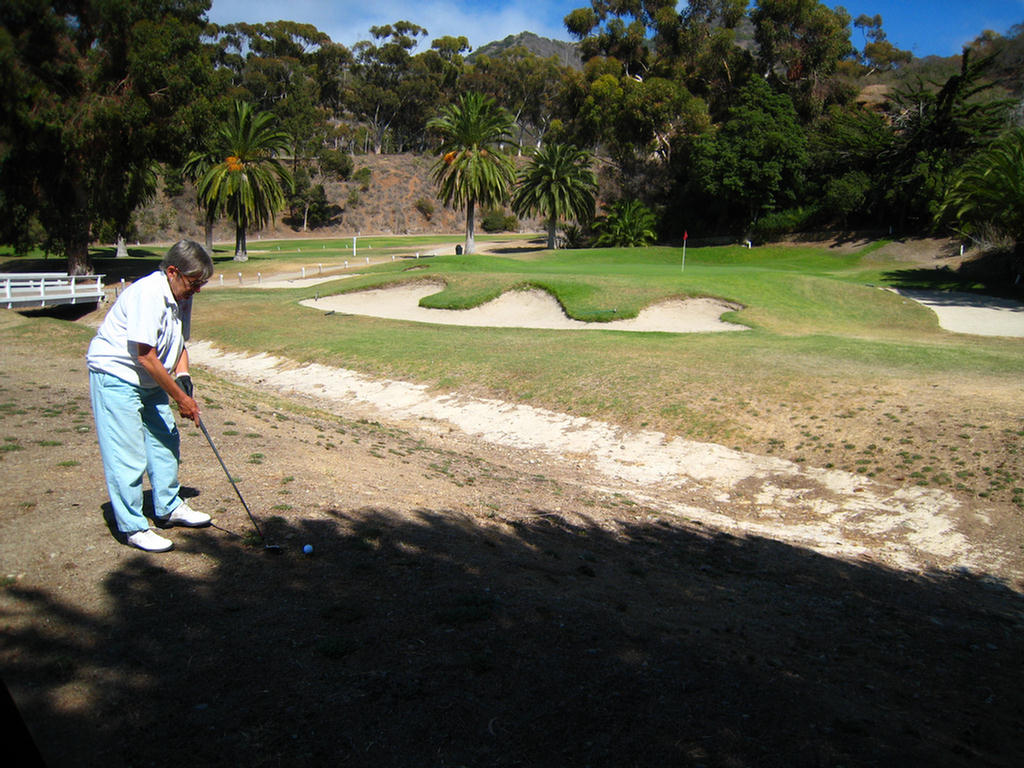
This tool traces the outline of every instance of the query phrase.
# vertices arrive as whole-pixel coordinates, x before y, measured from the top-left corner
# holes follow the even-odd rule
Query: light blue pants
[[[180,437],[166,392],[159,388],[143,388],[106,373],[90,371],[90,392],[100,451],[117,530],[127,534],[148,528],[149,524],[143,513],[143,478],[147,473],[153,493],[154,514],[158,517],[165,517],[181,504],[178,474],[180,451]]]

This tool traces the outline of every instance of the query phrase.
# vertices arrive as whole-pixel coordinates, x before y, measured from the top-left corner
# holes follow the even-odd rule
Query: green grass
[[[341,266],[347,261],[351,266],[364,265],[368,257],[373,263],[382,259],[414,261],[417,253],[425,257],[436,250],[454,254],[454,245],[462,241],[459,235],[410,237],[393,236],[361,236],[356,238],[356,249],[353,255],[352,238],[263,240],[250,238],[248,242],[248,262],[233,261],[233,244],[215,243],[213,258],[218,281],[223,274],[225,283],[237,285],[239,272],[246,284],[255,280],[258,274],[267,276],[288,272],[300,272],[304,266],[312,277],[322,265]],[[115,284],[122,279],[131,280],[155,270],[167,249],[166,245],[129,246],[127,259],[116,259],[114,247],[100,247],[89,249],[95,273],[105,275],[106,284]],[[10,248],[0,246],[0,271],[60,271],[66,267],[63,260],[37,250],[16,258]],[[517,240],[526,245],[532,237],[511,235],[495,236],[482,235],[476,238],[478,242]]]
[[[460,241],[455,237],[359,239],[359,254],[376,262],[349,266],[354,276],[304,288],[275,290],[211,285],[196,302],[194,331],[219,346],[355,369],[372,375],[422,382],[438,390],[457,390],[530,404],[572,414],[742,447],[874,475],[882,466],[895,475],[905,463],[896,451],[925,445],[924,419],[939,417],[948,422],[943,463],[927,474],[916,461],[906,469],[923,475],[913,479],[947,486],[975,441],[987,440],[986,427],[1020,423],[1020,410],[981,393],[1014,391],[1024,377],[1024,340],[955,335],[941,330],[932,311],[879,286],[947,285],[951,274],[886,260],[884,242],[841,254],[824,247],[688,248],[684,271],[679,248],[605,249],[550,252],[538,250],[524,237],[496,255],[410,257]],[[298,304],[305,298],[417,280],[435,281],[440,289],[422,302],[432,307],[460,309],[479,305],[507,291],[530,287],[548,291],[574,319],[600,321],[635,316],[644,306],[673,297],[712,296],[743,306],[725,317],[750,329],[744,332],[685,334],[543,330],[442,326],[318,312]],[[237,265],[225,250],[217,253],[218,272],[242,271],[249,286],[253,275],[340,268],[351,255],[351,240],[250,242],[250,262]],[[962,416],[927,405],[937,393],[970,393],[957,407],[974,414]],[[145,272],[154,266],[162,251],[141,249],[129,260]],[[51,325],[10,328],[9,333],[46,335]],[[871,439],[843,434],[858,424],[866,426]],[[1019,483],[1005,483],[1005,494],[1020,497]],[[866,456],[868,444],[884,446]]]
[[[419,263],[412,270],[407,263],[385,264],[365,270],[362,277],[316,288],[320,295],[332,290],[357,290],[394,281],[436,279],[445,283],[445,288],[421,302],[430,308],[463,309],[479,305],[509,290],[538,287],[554,295],[571,318],[595,322],[634,317],[646,306],[668,298],[713,296],[744,305],[748,309],[729,319],[781,334],[803,334],[821,331],[873,337],[886,330],[904,337],[907,331],[935,330],[934,315],[912,302],[849,279],[859,266],[855,256],[834,256],[821,249],[727,247],[689,250],[684,271],[679,249],[664,248],[563,251],[528,257],[475,255],[440,257]]]
[[[206,290],[197,304],[195,326],[201,335],[230,347],[357,369],[371,374],[420,381],[441,389],[463,389],[618,422],[725,440],[736,425],[735,409],[754,401],[807,402],[830,380],[876,382],[900,379],[925,383],[963,376],[1021,377],[1024,372],[1024,341],[962,336],[940,331],[934,314],[912,301],[857,281],[865,266],[859,254],[836,255],[823,248],[690,248],[682,271],[679,248],[611,249],[440,257],[390,262],[360,269],[361,275],[300,290]],[[434,280],[445,286],[422,302],[433,307],[459,309],[479,305],[509,290],[531,287],[549,291],[573,318],[593,321],[635,316],[644,306],[672,297],[713,296],[740,304],[745,308],[726,317],[751,328],[744,333],[688,334],[559,331],[439,326],[314,312],[297,304],[302,299],[410,280]],[[875,280],[880,257],[876,251],[869,257]]]

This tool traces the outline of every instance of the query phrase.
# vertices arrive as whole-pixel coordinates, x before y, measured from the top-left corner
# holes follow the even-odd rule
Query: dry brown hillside
[[[267,237],[320,236],[346,236],[354,233],[373,234],[424,234],[461,232],[465,227],[465,212],[446,209],[438,196],[429,172],[435,158],[429,155],[402,154],[398,155],[355,155],[352,178],[345,182],[316,177],[313,183],[324,183],[329,203],[342,209],[334,224],[302,233],[301,223],[293,226],[286,210],[270,227],[257,234]],[[161,192],[151,204],[136,214],[137,239],[143,242],[166,241],[185,236],[201,239],[203,235],[202,218],[197,208],[193,188],[189,185],[181,196],[169,197]],[[220,220],[215,230],[215,239],[230,240],[234,234],[233,225],[226,220]],[[525,219],[519,226],[525,231],[537,231],[537,222]],[[478,211],[476,222],[479,233],[483,212]],[[368,168],[369,178],[364,180],[359,172]]]

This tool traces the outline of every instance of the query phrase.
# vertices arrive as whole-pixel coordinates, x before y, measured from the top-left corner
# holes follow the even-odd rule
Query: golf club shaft
[[[203,421],[199,418],[198,423],[210,446],[213,452],[223,469],[228,479],[235,491],[255,529],[261,540],[264,539],[262,532],[255,518],[251,512],[222,458],[217,449]]]

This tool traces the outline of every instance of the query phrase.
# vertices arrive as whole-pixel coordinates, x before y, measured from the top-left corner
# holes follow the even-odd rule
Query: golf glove
[[[194,386],[189,374],[183,374],[176,377],[176,382],[178,385],[185,393],[189,398],[193,397]]]

